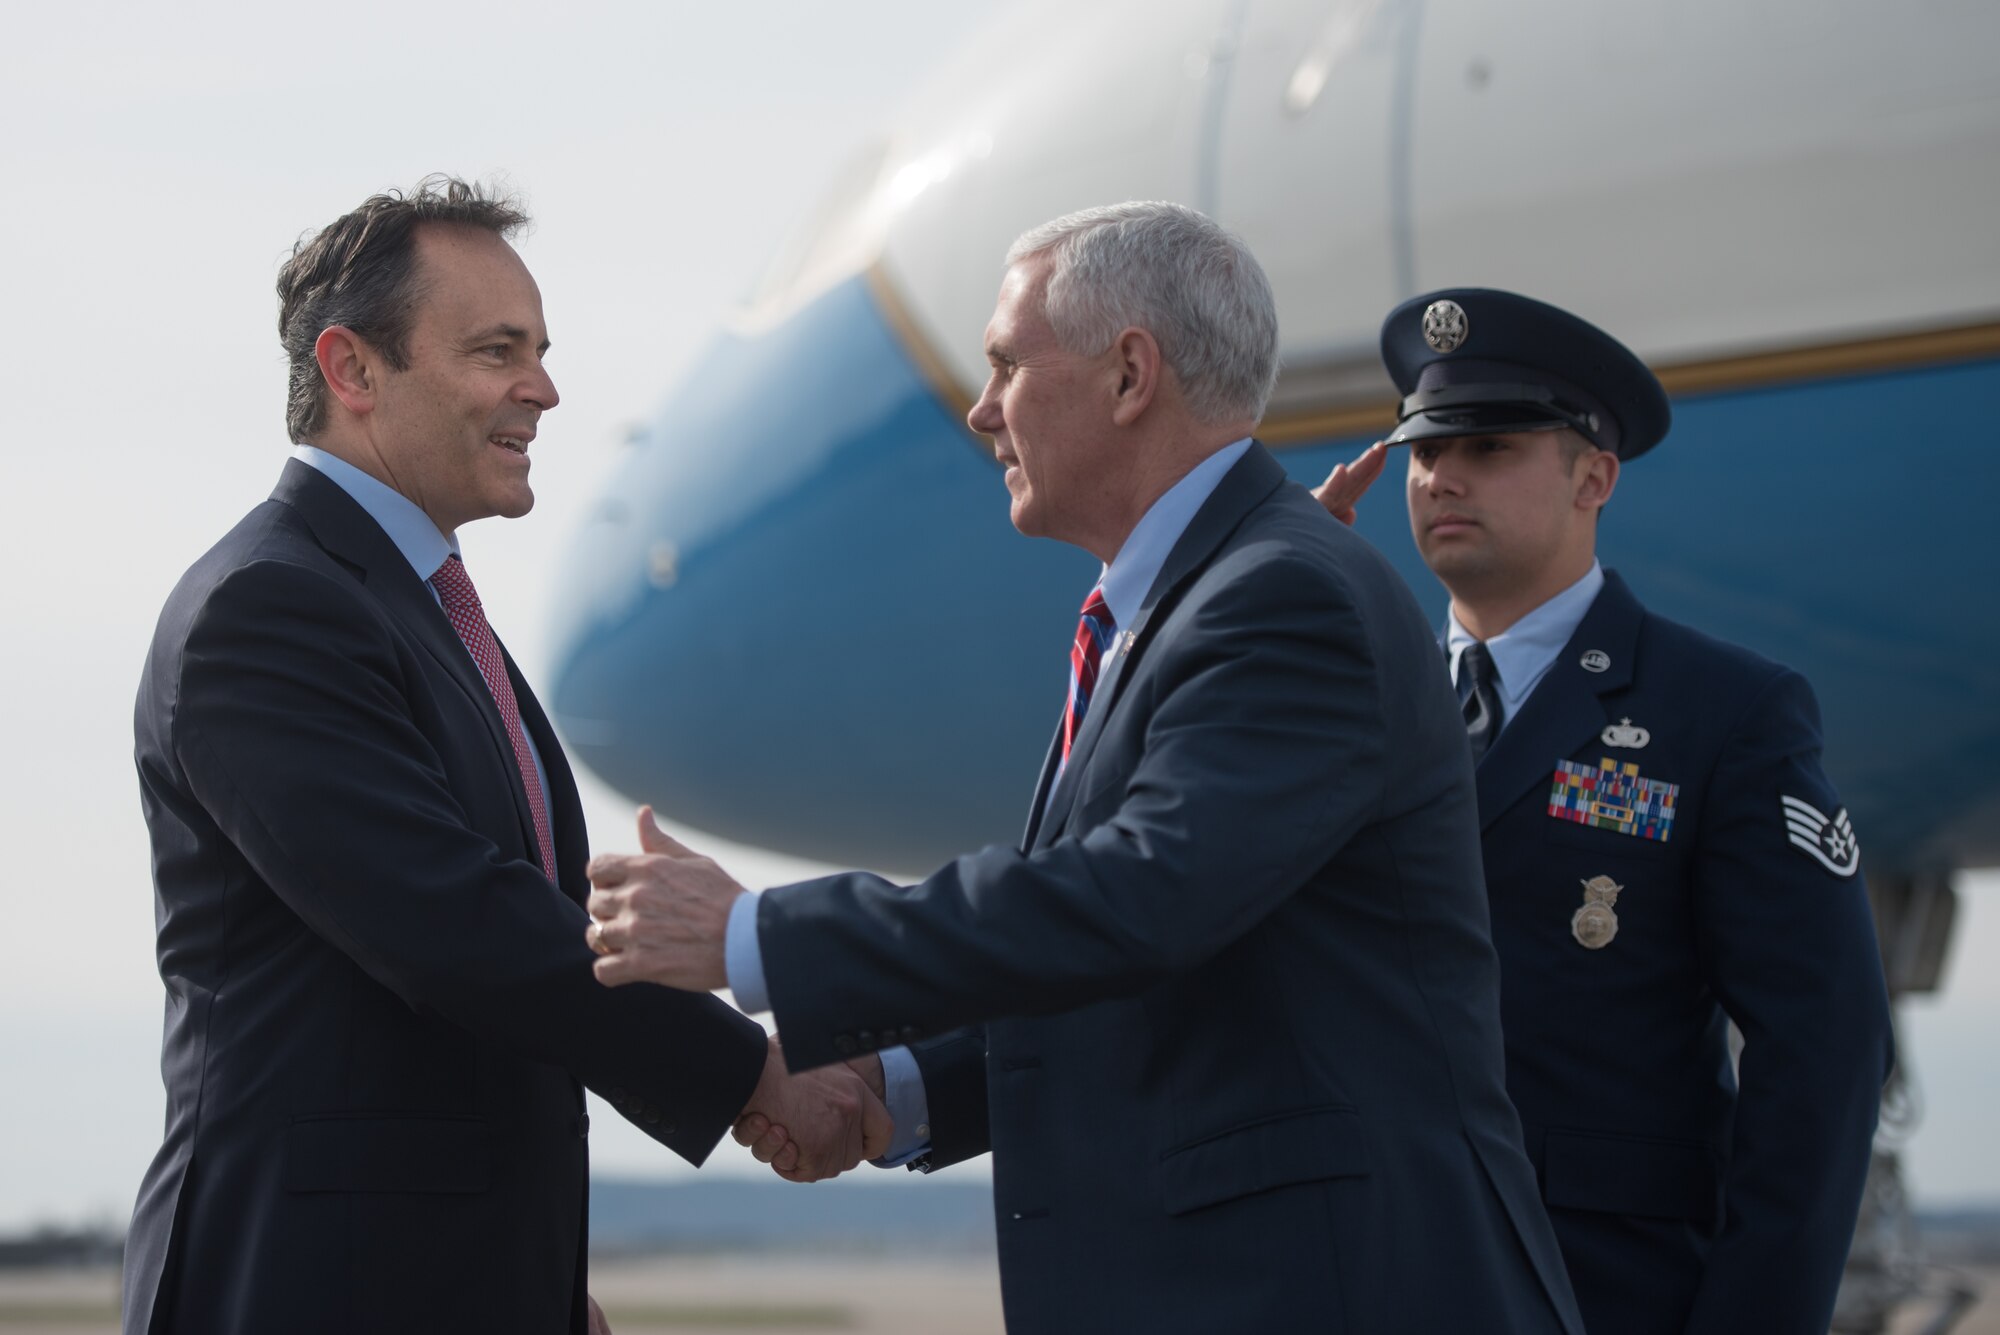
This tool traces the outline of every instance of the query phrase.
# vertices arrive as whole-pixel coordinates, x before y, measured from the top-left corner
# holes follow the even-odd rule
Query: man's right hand
[[[765,1071],[733,1131],[735,1139],[788,1181],[809,1182],[831,1178],[887,1151],[893,1134],[893,1125],[882,1100],[882,1079],[877,1058],[872,1082],[857,1067],[833,1066],[794,1075],[786,1073],[780,1042],[775,1036],[770,1040]]]
[[[1324,483],[1313,491],[1313,495],[1332,516],[1351,527],[1356,521],[1356,504],[1383,471],[1388,445],[1378,440],[1351,463],[1336,465]]]

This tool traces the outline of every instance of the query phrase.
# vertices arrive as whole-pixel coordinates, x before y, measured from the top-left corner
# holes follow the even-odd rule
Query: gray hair
[[[1088,356],[1105,350],[1125,327],[1144,328],[1157,340],[1164,362],[1174,370],[1193,415],[1207,423],[1260,419],[1277,377],[1277,322],[1273,292],[1263,271],[1243,241],[1194,209],[1168,202],[1136,201],[1087,209],[1060,217],[1023,233],[1007,251],[1008,266],[1045,253],[1051,258],[1044,313],[1061,347]]]

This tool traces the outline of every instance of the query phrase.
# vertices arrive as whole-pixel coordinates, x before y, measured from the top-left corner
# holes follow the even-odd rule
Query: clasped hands
[[[596,978],[610,987],[645,981],[695,992],[727,987],[726,936],[730,910],[745,889],[711,860],[690,850],[659,829],[650,806],[637,814],[641,853],[596,855],[586,869],[594,889],[586,905],[592,919],[584,938],[599,958],[594,963]],[[787,1072],[779,1039],[771,1038],[761,1078],[731,1134],[787,1181],[810,1182],[835,1176],[887,1151],[894,1130],[885,1106],[880,1060],[873,1057],[793,1075]]]

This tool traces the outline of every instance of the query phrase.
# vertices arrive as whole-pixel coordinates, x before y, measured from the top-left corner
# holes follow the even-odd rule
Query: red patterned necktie
[[[1100,588],[1093,588],[1083,605],[1070,653],[1072,671],[1068,704],[1063,722],[1062,763],[1066,765],[1076,736],[1081,728],[1097,678],[1103,652],[1114,635],[1115,625]]]
[[[515,695],[506,673],[499,645],[484,615],[482,604],[461,560],[455,553],[429,579],[452,625],[477,666],[499,710],[511,744],[533,818],[542,866],[553,882],[555,862],[550,820],[544,795],[526,739]]]

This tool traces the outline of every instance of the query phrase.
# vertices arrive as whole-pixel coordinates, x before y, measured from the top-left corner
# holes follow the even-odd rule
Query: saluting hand
[[[593,858],[586,871],[594,888],[586,906],[593,919],[585,939],[600,956],[593,967],[597,978],[609,987],[644,981],[698,992],[726,987],[725,939],[731,905],[746,890],[710,859],[693,852],[658,828],[650,805],[638,812],[640,854],[603,854]]]
[[[1350,526],[1355,523],[1357,515],[1356,504],[1384,470],[1388,445],[1378,440],[1353,461],[1335,466],[1324,483],[1313,491],[1313,495],[1333,517]]]

